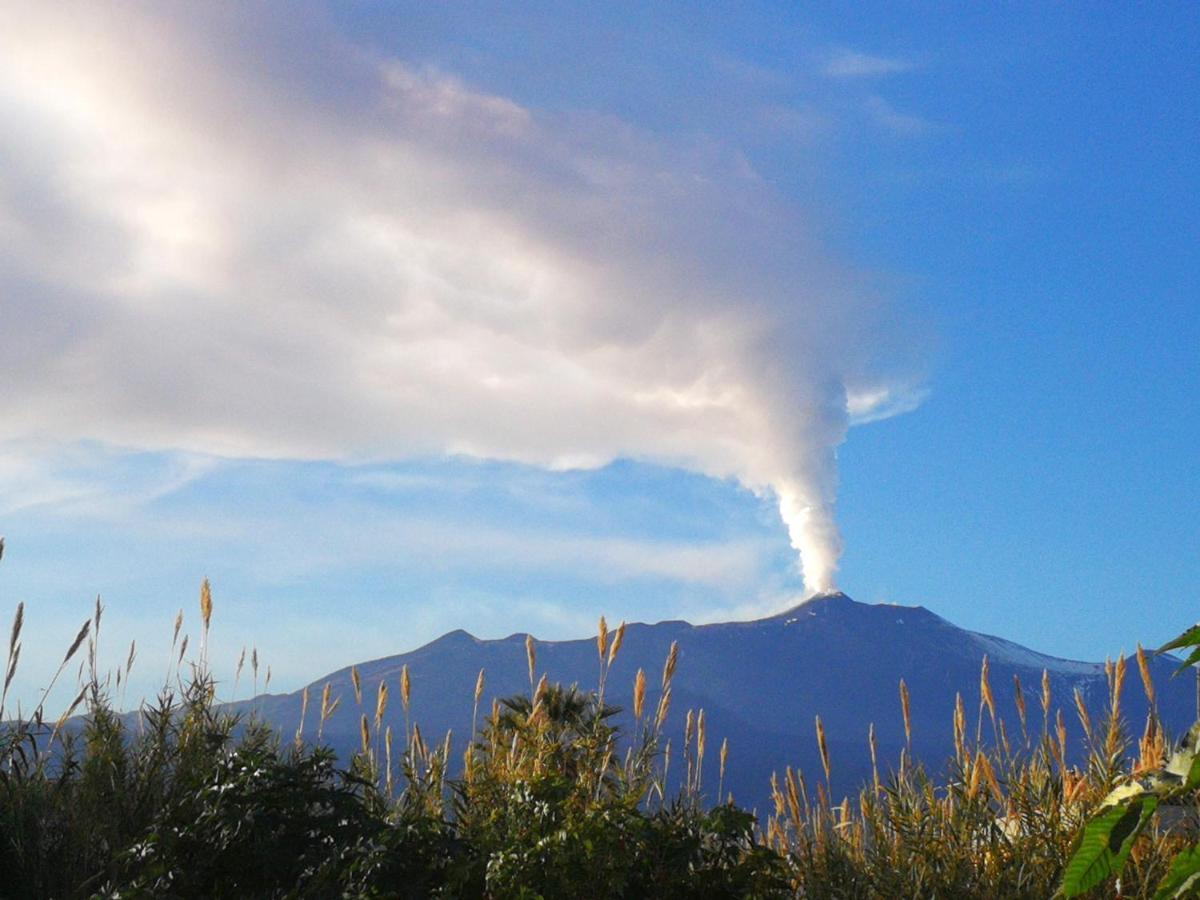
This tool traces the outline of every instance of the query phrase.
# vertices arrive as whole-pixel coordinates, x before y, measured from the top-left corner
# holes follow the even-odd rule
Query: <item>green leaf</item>
[[[1200,623],[1190,628],[1180,635],[1157,650],[1155,654],[1161,654],[1177,648],[1200,646]]]
[[[1134,841],[1158,805],[1158,798],[1150,793],[1129,801],[1104,809],[1085,825],[1079,844],[1064,870],[1061,894],[1065,897],[1077,897],[1122,871]]]
[[[1166,874],[1156,889],[1155,900],[1172,900],[1189,896],[1193,896],[1200,884],[1200,846],[1193,846],[1182,851],[1174,857]]]
[[[1177,676],[1186,669],[1200,662],[1200,647],[1191,652],[1187,658],[1182,662],[1172,674],[1172,677]]]

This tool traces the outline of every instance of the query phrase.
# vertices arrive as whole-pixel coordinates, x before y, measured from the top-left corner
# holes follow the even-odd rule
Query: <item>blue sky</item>
[[[741,4],[720,10],[681,6],[311,5],[301,14],[270,3],[247,11],[131,6],[103,16],[92,8],[18,14],[0,55],[0,277],[6,394],[0,414],[0,615],[27,601],[27,647],[66,645],[98,591],[107,603],[106,646],[141,645],[148,690],[177,609],[193,610],[200,577],[214,579],[217,662],[256,644],[282,689],[355,660],[403,651],[458,626],[487,637],[528,630],[548,639],[580,635],[595,619],[746,618],[802,598],[801,548],[810,584],[830,578],[858,600],[925,605],[954,622],[1064,656],[1093,659],[1166,639],[1196,617],[1200,571],[1197,392],[1200,387],[1195,48],[1200,24],[1186,5],[1101,10],[1039,5],[986,8]],[[22,697],[34,697],[50,663],[23,668]]]

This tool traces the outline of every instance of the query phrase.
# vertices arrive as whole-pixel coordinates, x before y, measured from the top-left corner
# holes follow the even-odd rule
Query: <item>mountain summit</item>
[[[679,657],[668,729],[679,748],[687,709],[706,710],[709,748],[729,740],[730,764],[726,783],[741,803],[764,808],[771,772],[792,764],[815,776],[820,770],[813,720],[820,715],[829,743],[835,794],[850,794],[869,773],[868,729],[875,725],[882,772],[896,765],[906,740],[897,687],[903,678],[911,696],[912,752],[935,769],[952,754],[955,697],[961,695],[974,733],[980,701],[980,667],[985,656],[989,659],[991,689],[1012,741],[1022,734],[1014,699],[1018,679],[1028,700],[1028,729],[1035,739],[1044,721],[1039,703],[1043,673],[1048,675],[1052,699],[1051,728],[1056,710],[1062,707],[1075,751],[1083,750],[1073,699],[1077,690],[1094,716],[1103,715],[1109,696],[1104,664],[1058,659],[999,638],[962,629],[922,607],[862,604],[839,592],[817,595],[786,611],[759,620],[700,625],[679,621],[631,624],[607,682],[606,701],[630,709],[636,670],[647,672],[649,709],[656,703],[660,672],[672,643],[678,643]],[[365,698],[373,698],[380,679],[389,680],[394,693],[402,667],[408,665],[412,684],[411,717],[430,740],[452,731],[458,743],[470,732],[473,693],[479,669],[485,669],[486,687],[480,710],[490,710],[492,698],[530,691],[524,633],[484,641],[458,629],[412,652],[357,664]],[[587,689],[596,687],[600,672],[595,637],[536,643],[538,676]],[[1150,663],[1157,683],[1159,714],[1175,734],[1187,728],[1194,707],[1191,681],[1169,677],[1175,667],[1169,659],[1155,657]],[[342,751],[357,747],[359,721],[348,667],[311,683],[310,696],[319,696],[327,681],[343,700],[323,735]],[[259,697],[251,704],[288,735],[297,729],[301,704],[298,693]],[[1136,679],[1127,679],[1122,709],[1133,730],[1139,732],[1148,708]],[[402,734],[405,719],[395,703],[388,720]],[[316,735],[311,714],[304,734]]]

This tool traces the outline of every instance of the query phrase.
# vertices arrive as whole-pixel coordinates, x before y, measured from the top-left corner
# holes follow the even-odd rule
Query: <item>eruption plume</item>
[[[910,407],[916,396],[910,365],[886,336],[903,332],[868,280],[836,262],[812,235],[819,223],[761,179],[735,147],[665,138],[597,113],[544,112],[468,86],[448,75],[374,55],[321,28],[295,25],[288,7],[31,5],[11,12],[0,35],[0,284],[7,299],[0,339],[0,440],[95,440],[137,449],[176,448],[226,456],[361,461],[450,452],[560,468],[602,465],[620,456],[656,461],[739,482],[777,501],[810,591],[831,590],[842,544],[835,524],[836,450],[852,423]]]

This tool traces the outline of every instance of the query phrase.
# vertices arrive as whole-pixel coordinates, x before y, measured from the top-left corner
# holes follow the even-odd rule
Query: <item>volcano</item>
[[[997,710],[1014,745],[1025,745],[1015,701],[1018,680],[1027,699],[1029,737],[1035,743],[1044,726],[1040,700],[1044,673],[1051,688],[1050,728],[1060,708],[1065,716],[1072,753],[1083,755],[1084,739],[1075,708],[1076,690],[1094,719],[1106,716],[1110,693],[1103,663],[1059,659],[999,638],[962,629],[921,606],[862,604],[841,593],[828,593],[765,619],[700,625],[679,621],[628,624],[623,645],[607,680],[606,701],[624,708],[616,721],[628,729],[635,673],[642,667],[648,677],[647,708],[654,709],[663,663],[673,642],[679,645],[679,658],[667,731],[680,748],[687,709],[706,710],[710,754],[727,738],[730,754],[726,787],[742,805],[766,809],[771,773],[790,765],[823,780],[815,735],[814,717],[821,716],[830,750],[834,796],[852,795],[871,773],[867,730],[876,728],[881,775],[896,767],[906,740],[898,688],[903,678],[911,699],[912,756],[938,771],[953,752],[953,712],[957,695],[963,697],[972,737],[979,723],[981,662],[987,657]],[[413,651],[357,664],[365,704],[372,705],[379,682],[386,679],[395,697],[402,667],[409,666],[412,688],[411,718],[432,743],[451,731],[458,746],[470,732],[474,686],[481,667],[487,674],[481,710],[490,709],[492,699],[530,691],[524,632],[486,641],[459,629]],[[538,673],[555,682],[593,690],[599,679],[596,639],[590,635],[574,641],[535,641]],[[1190,726],[1195,705],[1193,679],[1171,677],[1178,661],[1156,656],[1149,661],[1157,688],[1158,714],[1173,736]],[[318,698],[327,682],[343,702],[324,728],[324,739],[342,753],[351,753],[359,744],[359,718],[348,666],[311,683],[310,699]],[[290,736],[299,724],[301,696],[297,693],[262,696],[242,704]],[[1149,708],[1135,670],[1125,681],[1121,709],[1132,735],[1140,735]],[[391,705],[386,719],[401,734],[405,725],[399,702]],[[304,736],[315,738],[316,716],[310,707]],[[993,737],[990,717],[982,720],[984,739]]]

